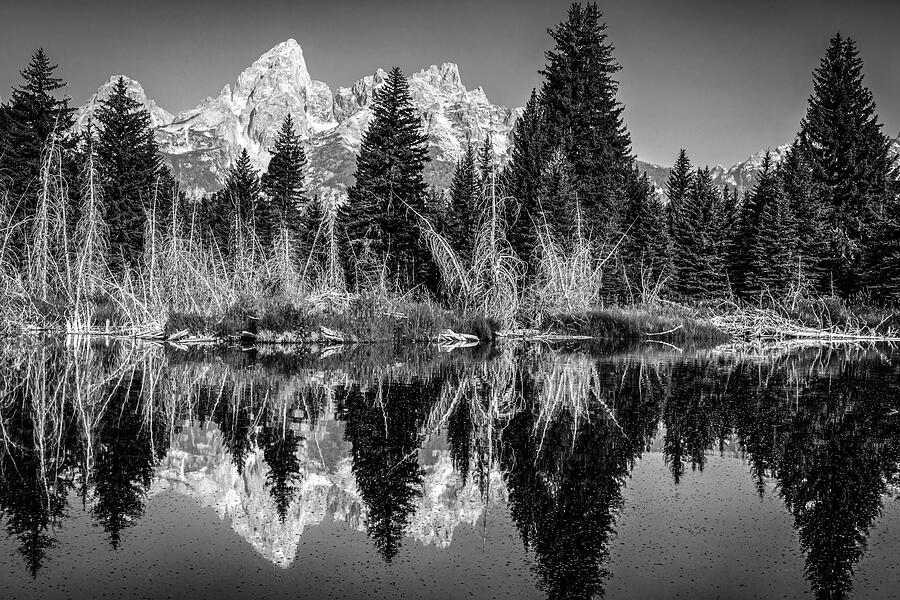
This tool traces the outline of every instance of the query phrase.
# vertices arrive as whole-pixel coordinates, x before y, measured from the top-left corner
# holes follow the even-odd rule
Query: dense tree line
[[[661,196],[636,166],[618,94],[618,65],[600,9],[593,3],[572,4],[566,20],[553,29],[540,89],[534,90],[513,130],[509,160],[498,172],[490,138],[466,141],[447,193],[427,186],[423,172],[430,159],[422,116],[415,108],[406,78],[396,67],[373,95],[371,122],[364,133],[347,201],[336,209],[336,234],[346,276],[352,288],[381,282],[400,289],[441,292],[438,269],[425,232],[431,228],[445,236],[463,265],[473,260],[481,225],[500,207],[507,242],[527,266],[524,278],[533,278],[548,242],[566,251],[586,242],[611,254],[601,300],[632,301],[651,290],[677,299],[702,300],[732,295],[751,301],[795,290],[892,304],[900,299],[900,207],[897,170],[890,140],[882,131],[854,41],[835,35],[813,76],[813,90],[795,142],[779,162],[767,155],[752,190],[718,188],[708,168],[695,168],[683,149]],[[69,100],[58,95],[64,84],[43,51],[38,51],[22,74],[23,82],[0,109],[0,182],[4,212],[14,224],[5,247],[7,258],[19,263],[28,245],[42,185],[41,164],[49,146],[61,152],[69,182],[68,220],[74,230],[79,215],[86,161],[97,168],[102,215],[109,232],[109,264],[118,271],[141,262],[148,221],[165,228],[176,208],[186,207],[191,219],[225,256],[252,246],[266,254],[286,243],[294,260],[309,257],[328,210],[306,187],[307,156],[290,114],[281,124],[266,172],[260,172],[245,149],[235,156],[222,190],[188,205],[160,154],[147,111],[129,96],[126,82],[120,79],[95,113],[95,121],[75,133]]]
[[[757,299],[763,294],[779,295],[792,286],[817,293],[856,299],[863,293],[883,302],[895,302],[900,296],[900,280],[897,264],[900,229],[896,165],[889,138],[882,133],[871,92],[863,84],[862,63],[853,40],[836,35],[814,74],[814,89],[797,138],[778,165],[767,153],[754,187],[740,200],[726,191],[710,189],[707,174],[701,170],[692,172],[686,153],[682,150],[667,186],[669,228],[674,242],[672,291],[684,297],[708,297],[720,295],[725,288],[746,299]]]

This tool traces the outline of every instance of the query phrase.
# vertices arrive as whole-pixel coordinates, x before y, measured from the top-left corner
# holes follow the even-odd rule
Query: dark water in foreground
[[[900,356],[885,348],[783,350],[762,356],[727,351],[598,353],[585,349],[536,346],[486,351],[368,348],[341,352],[279,354],[273,351],[185,351],[148,346],[79,344],[30,340],[0,347],[0,595],[4,598],[593,598],[898,597],[900,591]]]

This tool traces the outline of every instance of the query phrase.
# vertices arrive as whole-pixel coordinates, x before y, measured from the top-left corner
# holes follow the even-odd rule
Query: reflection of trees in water
[[[825,360],[816,354],[784,364],[738,364],[730,366],[725,378],[721,375],[678,378],[673,371],[672,397],[701,398],[712,381],[727,381],[727,385],[713,393],[713,403],[690,403],[688,410],[676,410],[672,420],[680,423],[689,420],[687,439],[708,437],[707,448],[733,428],[747,457],[759,494],[764,494],[766,478],[771,477],[777,482],[779,493],[795,520],[806,562],[806,575],[819,598],[843,598],[852,588],[854,566],[862,556],[869,530],[881,510],[887,482],[896,479],[900,460],[900,373],[897,368],[879,359],[860,360],[855,358]],[[733,427],[721,428],[718,423],[732,422]],[[671,410],[668,401],[663,414]]]
[[[23,557],[32,576],[36,576],[46,556],[47,550],[56,545],[54,529],[61,525],[67,505],[66,496],[71,482],[67,472],[67,465],[56,463],[42,455],[40,446],[36,441],[45,434],[36,425],[33,412],[25,398],[20,396],[18,400],[22,402],[5,420],[4,427],[7,438],[4,448],[0,452],[0,515],[5,521],[7,533],[19,540],[19,552]]]
[[[900,460],[900,422],[895,411],[900,406],[898,374],[894,369],[875,369],[860,373],[861,366],[851,364],[832,378],[813,382],[798,397],[796,414],[784,416],[783,436],[775,444],[781,447],[775,469],[782,497],[794,517],[806,559],[806,573],[819,598],[843,598],[852,588],[853,571],[865,548],[868,531],[881,511],[887,481],[896,477]]]
[[[336,399],[360,496],[366,506],[366,529],[385,561],[394,558],[420,500],[422,480],[417,454],[425,435],[446,430],[452,464],[463,482],[474,479],[487,499],[491,472],[503,474],[510,511],[525,546],[534,553],[534,571],[550,598],[602,596],[610,541],[624,481],[663,423],[663,451],[676,482],[689,465],[702,470],[709,450],[736,435],[760,495],[774,479],[798,531],[810,584],[820,597],[839,597],[851,591],[853,572],[890,481],[900,480],[900,374],[897,367],[875,356],[792,355],[777,362],[753,362],[703,355],[670,363],[639,357],[591,358],[582,354],[545,352],[537,347],[491,356],[487,362],[443,355],[392,357],[367,348],[364,359],[227,355],[221,360],[194,356],[36,346],[0,362],[0,509],[8,535],[15,538],[30,572],[37,573],[65,517],[68,490],[78,484],[90,510],[114,546],[143,513],[147,486],[172,434],[185,422],[214,422],[239,473],[252,453],[261,452],[267,465],[266,486],[282,521],[298,497],[301,480],[301,425],[312,427]]]
[[[722,395],[721,382],[728,379],[716,367],[715,363],[698,361],[675,364],[671,370],[669,391],[663,404],[662,419],[665,429],[663,451],[676,484],[684,473],[685,464],[689,462],[693,470],[698,469],[702,471],[706,462],[706,452],[717,440],[722,441],[727,433],[728,421],[721,401]]]
[[[122,530],[133,525],[143,515],[146,492],[152,481],[153,470],[156,461],[164,456],[168,446],[168,439],[161,421],[145,418],[142,396],[144,373],[134,370],[115,384],[107,399],[106,407],[100,418],[95,436],[96,452],[93,462],[92,478],[94,501],[91,512],[106,532],[112,548],[118,548]]]
[[[268,467],[266,478],[266,485],[274,502],[280,521],[284,523],[289,508],[299,490],[301,480],[300,469],[301,465],[298,455],[298,449],[303,438],[292,429],[280,430],[272,428],[261,436],[264,458]]]
[[[385,561],[390,563],[398,551],[407,526],[416,508],[416,501],[421,494],[422,472],[418,464],[419,433],[428,412],[440,393],[441,384],[439,380],[424,381],[414,378],[404,381],[395,381],[385,377],[366,389],[353,385],[341,390],[338,395],[340,416],[346,422],[345,437],[351,444],[353,470],[359,492],[367,508],[365,521],[368,534]]]

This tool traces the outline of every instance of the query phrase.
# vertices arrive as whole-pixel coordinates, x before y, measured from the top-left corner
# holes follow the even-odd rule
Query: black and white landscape
[[[34,1],[0,8],[0,171],[0,586],[3,598],[804,598],[896,598],[900,523],[900,154],[895,5],[822,1],[739,7],[710,2],[382,2],[157,3],[146,6]]]

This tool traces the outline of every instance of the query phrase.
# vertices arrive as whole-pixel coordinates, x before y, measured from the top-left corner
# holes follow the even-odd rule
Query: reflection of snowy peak
[[[158,140],[178,179],[182,181],[187,191],[195,195],[221,188],[226,170],[243,147],[247,149],[255,166],[265,168],[276,133],[286,115],[292,115],[297,131],[307,141],[310,166],[310,189],[325,196],[343,196],[347,185],[351,184],[361,137],[371,117],[368,107],[374,91],[383,84],[386,74],[382,69],[332,93],[328,85],[310,78],[301,46],[290,38],[268,51],[240,74],[235,82],[224,87],[220,93],[173,117],[146,99],[141,88],[142,103],[159,114],[154,119]],[[446,186],[465,139],[478,143],[490,132],[496,153],[503,158],[509,147],[511,130],[518,112],[491,104],[480,87],[470,91],[463,86],[456,64],[444,63],[413,74],[410,78],[410,89],[429,136],[432,161],[428,168],[428,180]],[[100,91],[87,105],[95,104]]]
[[[293,563],[305,527],[319,525],[328,515],[359,530],[364,530],[366,509],[357,489],[347,445],[342,438],[336,421],[320,421],[315,431],[300,431],[307,440],[297,449],[301,467],[300,491],[290,506],[285,521],[281,523],[265,481],[268,470],[261,449],[256,449],[246,457],[243,473],[239,475],[222,441],[222,435],[215,425],[185,425],[170,447],[168,454],[158,466],[150,495],[155,495],[167,490],[194,498],[200,505],[214,509],[221,520],[228,519],[233,530],[242,537],[262,556],[277,566],[287,568]],[[450,545],[455,529],[460,523],[475,524],[483,513],[484,505],[477,486],[471,479],[464,485],[452,466],[448,450],[436,450],[423,469],[423,493],[416,511],[411,517],[407,534],[422,543],[445,547]],[[491,498],[505,498],[505,489],[500,474],[491,473]],[[321,447],[337,448],[337,452],[321,452]]]
[[[213,508],[221,519],[228,519],[234,531],[249,542],[258,553],[275,565],[286,568],[293,562],[301,535],[307,526],[321,523],[332,504],[355,504],[355,487],[351,485],[340,490],[354,498],[349,501],[332,497],[337,490],[332,480],[341,481],[341,472],[349,472],[349,465],[338,465],[338,471],[329,478],[324,475],[324,465],[307,456],[307,447],[300,448],[302,466],[299,499],[293,502],[284,523],[280,521],[273,501],[264,483],[268,469],[263,459],[262,451],[257,449],[246,458],[243,474],[239,475],[222,443],[221,432],[213,425],[186,426],[174,441],[167,455],[158,467],[151,495],[167,489],[192,497],[203,506]]]

